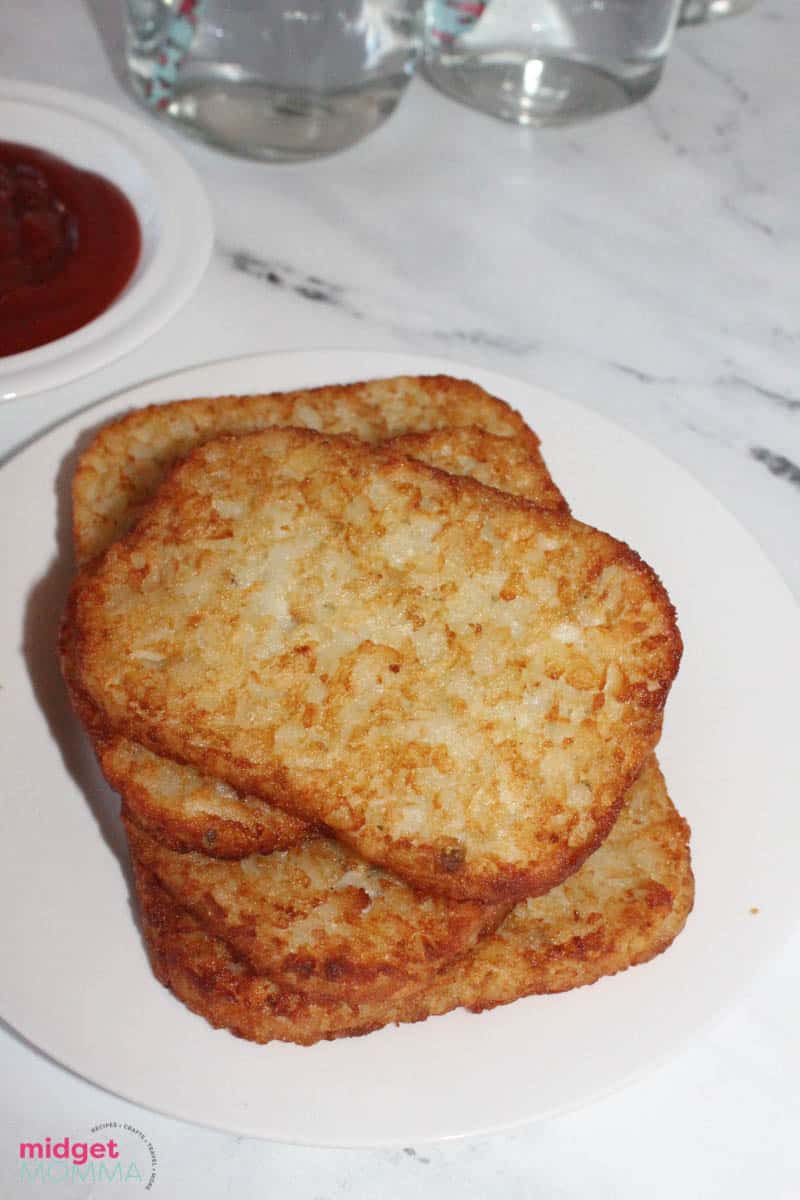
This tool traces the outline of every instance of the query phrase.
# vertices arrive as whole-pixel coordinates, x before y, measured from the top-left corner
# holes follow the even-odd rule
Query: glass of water
[[[205,141],[238,154],[273,161],[300,160],[336,151],[353,144],[382,123],[394,110],[414,70],[421,42],[422,0],[127,0],[127,66],[135,93],[154,112]]]
[[[682,0],[441,0],[426,0],[423,72],[428,80],[448,95],[486,113],[525,125],[539,126],[563,123],[619,108],[646,96],[657,85],[667,56]]]

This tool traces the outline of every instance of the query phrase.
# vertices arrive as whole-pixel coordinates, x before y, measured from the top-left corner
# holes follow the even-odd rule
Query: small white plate
[[[388,1146],[492,1131],[576,1107],[618,1088],[670,1056],[741,992],[796,919],[800,899],[796,681],[800,678],[800,624],[792,595],[752,539],[696,481],[654,449],[591,412],[523,382],[449,361],[405,355],[329,351],[261,356],[204,366],[149,383],[62,424],[0,471],[0,509],[8,515],[0,597],[0,721],[5,749],[0,850],[0,1013],[48,1055],[105,1088],[161,1112],[242,1134],[317,1145]],[[308,1048],[279,1044],[260,1047],[210,1029],[152,979],[131,909],[117,801],[103,784],[66,699],[55,656],[56,628],[70,578],[68,489],[77,447],[92,429],[130,407],[187,396],[283,389],[396,374],[440,372],[470,377],[514,405],[541,436],[547,461],[577,515],[628,540],[661,573],[676,604],[687,649],[670,701],[659,754],[673,798],[691,824],[698,899],[685,931],[666,954],[646,965],[561,996],[533,997],[479,1016],[463,1012]]]
[[[0,358],[0,401],[57,386],[91,372],[125,354],[157,331],[193,293],[208,263],[213,239],[211,211],[204,189],[190,165],[155,130],[119,110],[79,94],[21,82],[0,80],[0,125],[6,139],[44,149],[82,168],[100,173],[126,193],[136,212],[142,232],[142,250],[136,271],[122,293],[104,313],[71,334],[31,350]]]

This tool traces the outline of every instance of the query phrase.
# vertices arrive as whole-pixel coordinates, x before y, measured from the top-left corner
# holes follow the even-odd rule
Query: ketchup
[[[135,211],[125,195],[110,181],[33,147],[0,141],[0,356],[16,354],[58,339],[87,324],[110,306],[133,274],[141,250],[141,233]]]

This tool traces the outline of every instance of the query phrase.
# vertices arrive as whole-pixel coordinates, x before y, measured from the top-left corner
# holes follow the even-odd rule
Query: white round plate
[[[142,232],[141,256],[133,276],[121,294],[105,312],[75,332],[37,348],[0,359],[0,400],[8,400],[69,382],[119,358],[157,331],[193,293],[208,263],[213,239],[211,211],[204,189],[191,167],[171,145],[148,125],[115,108],[76,93],[23,82],[0,80],[0,125],[7,139],[44,149],[79,167],[100,173],[126,193],[136,212]]]
[[[151,1109],[237,1133],[315,1145],[390,1146],[492,1131],[585,1104],[631,1080],[675,1052],[741,991],[799,911],[796,688],[800,670],[797,608],[787,588],[751,538],[701,486],[659,452],[593,413],[526,383],[449,361],[407,355],[327,351],[268,355],[219,363],[156,380],[67,421],[22,453],[0,472],[0,507],[11,519],[3,560],[0,716],[6,781],[0,849],[1,1014],[32,1043],[79,1074]],[[692,825],[698,900],[686,929],[669,951],[653,962],[566,995],[530,998],[479,1016],[464,1012],[309,1048],[280,1044],[258,1047],[206,1026],[153,981],[133,918],[115,799],[101,782],[91,754],[66,700],[54,654],[58,617],[70,576],[67,490],[77,448],[91,429],[133,406],[195,395],[278,390],[396,374],[442,372],[469,377],[516,406],[541,437],[548,463],[578,515],[628,540],[661,573],[676,604],[687,650],[670,700],[660,756],[673,797]]]

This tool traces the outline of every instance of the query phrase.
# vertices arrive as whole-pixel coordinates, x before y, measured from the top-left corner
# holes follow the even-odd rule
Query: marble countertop
[[[746,17],[680,31],[661,86],[646,103],[614,116],[562,131],[518,131],[456,105],[417,80],[387,126],[347,153],[311,164],[272,168],[228,158],[170,133],[207,184],[217,225],[212,263],[192,300],[146,344],[108,367],[68,386],[0,407],[0,455],[9,454],[65,415],[148,378],[205,360],[276,349],[339,347],[433,352],[516,375],[596,409],[651,441],[697,476],[748,528],[800,596],[800,177],[795,160],[800,12],[793,0],[762,0]],[[800,1003],[800,935],[796,935],[734,1007],[682,1054],[635,1086],[578,1112],[502,1135],[398,1151],[329,1151],[277,1145],[206,1131],[138,1109],[62,1071],[5,1028],[0,1028],[0,1195],[20,1195],[14,1146],[30,1127],[62,1129],[66,1122],[126,1121],[146,1129],[159,1154],[158,1193],[175,1197],[274,1196],[311,1200],[378,1195],[558,1200],[787,1197],[800,1195],[797,1013]],[[101,0],[55,6],[47,0],[6,0],[0,20],[0,75],[71,88],[139,113],[122,87],[120,7]],[[89,1186],[50,1185],[64,1197],[89,1196]]]

